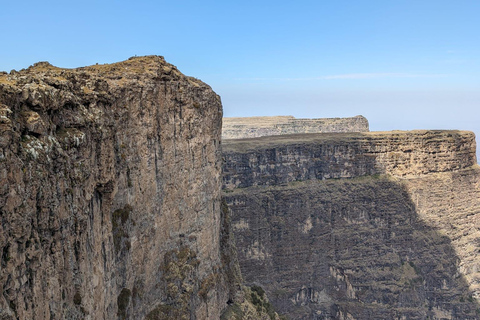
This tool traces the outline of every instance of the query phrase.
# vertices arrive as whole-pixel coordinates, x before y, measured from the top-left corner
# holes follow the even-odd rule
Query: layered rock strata
[[[470,131],[433,131],[419,130],[417,131],[402,131],[357,133],[289,135],[251,139],[226,140],[223,146],[224,168],[224,186],[228,189],[258,185],[275,185],[295,181],[346,178],[387,173],[398,177],[412,177],[430,173],[457,170],[469,167],[476,163],[475,144],[475,135]]]
[[[228,117],[223,119],[222,139],[236,139],[288,134],[313,133],[346,132],[369,132],[369,125],[367,119],[362,116],[358,116],[347,118],[329,118],[307,119],[298,119],[291,116],[275,116],[271,117],[266,116],[262,117]]]
[[[477,255],[480,249],[480,234],[478,226],[480,215],[480,170],[476,164],[474,135],[470,132],[450,131],[416,131],[409,132],[315,135],[289,135],[277,137],[224,141],[224,196],[232,212],[232,226],[237,242],[238,256],[246,284],[264,287],[276,309],[294,319],[478,319],[480,310],[478,302],[480,278]]]
[[[220,99],[208,86],[197,79],[185,76],[159,56],[137,57],[111,65],[99,65],[75,69],[62,69],[41,62],[25,70],[0,74],[0,290],[0,319],[218,319],[228,300],[235,296],[231,285],[237,280],[228,278],[229,256],[221,248],[223,230],[220,206],[221,169],[220,138],[222,112]]]

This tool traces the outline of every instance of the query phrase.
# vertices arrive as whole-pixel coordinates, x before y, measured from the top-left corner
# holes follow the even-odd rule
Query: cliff
[[[236,237],[239,261],[246,283],[264,288],[276,310],[295,319],[479,319],[479,275],[477,253],[480,249],[480,235],[478,224],[480,213],[480,169],[476,164],[474,135],[470,132],[454,131],[415,131],[403,132],[292,135],[224,141],[224,197],[232,212],[232,228]]]
[[[229,266],[230,253],[221,250],[221,243],[228,241],[220,208],[221,166],[220,139],[222,112],[220,99],[208,86],[197,79],[185,76],[161,57],[148,55],[109,65],[98,65],[75,69],[61,69],[46,63],[38,63],[24,71],[0,74],[0,289],[0,319],[217,319],[235,294],[237,283]]]
[[[480,169],[476,164],[474,134],[462,131],[364,132],[299,134],[221,141],[222,114],[220,98],[204,82],[185,76],[159,56],[135,57],[120,63],[64,70],[43,62],[18,72],[0,74],[0,319],[166,319],[279,320],[274,308],[294,319],[479,319],[480,277],[477,254],[480,250]],[[281,128],[277,133],[319,131],[321,121],[286,118],[275,118],[263,127]],[[350,121],[333,130],[368,131],[368,124],[362,116],[353,118],[365,129],[354,129]],[[243,286],[240,268],[249,287]],[[272,135],[272,130],[254,129]]]
[[[349,178],[367,175],[386,174],[407,178],[437,172],[444,172],[466,168],[476,164],[475,137],[472,132],[462,131],[418,131],[371,132],[365,133],[319,134],[289,135],[251,139],[226,140],[223,146],[224,168],[224,185],[228,190],[237,187],[242,188],[257,185],[276,185],[289,182],[316,179],[320,180],[327,179]]]
[[[358,116],[347,118],[330,118],[308,119],[297,119],[291,116],[278,116],[266,117],[235,117],[223,119],[222,139],[236,139],[288,134],[313,133],[346,132],[369,132],[369,125],[367,119],[362,116]]]

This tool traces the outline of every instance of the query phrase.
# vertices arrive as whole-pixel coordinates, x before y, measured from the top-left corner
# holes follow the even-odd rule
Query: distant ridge
[[[308,119],[302,118],[298,119],[292,116],[273,116],[251,117],[237,117],[223,118],[222,135],[222,139],[238,139],[289,134],[310,133],[352,132],[369,132],[369,127],[368,120],[364,117],[359,115],[354,117],[340,118],[324,118]]]

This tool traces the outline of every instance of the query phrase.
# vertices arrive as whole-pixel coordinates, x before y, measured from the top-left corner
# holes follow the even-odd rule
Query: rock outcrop
[[[226,140],[223,145],[224,169],[224,187],[230,189],[238,187],[242,188],[257,185],[275,185],[295,181],[349,178],[368,175],[385,174],[407,178],[437,172],[444,172],[463,169],[476,164],[475,137],[471,131],[433,131],[419,130],[417,131],[401,131],[358,133],[290,135],[245,139]]]
[[[222,139],[236,139],[289,134],[314,133],[347,132],[369,132],[369,125],[367,119],[362,116],[358,116],[347,118],[330,118],[308,119],[297,119],[292,116],[275,116],[271,117],[266,116],[262,117],[228,117],[223,119]]]
[[[224,197],[232,212],[232,227],[237,241],[238,257],[246,284],[262,286],[276,309],[295,319],[479,319],[480,277],[477,254],[480,250],[480,234],[478,223],[480,216],[480,169],[476,164],[474,135],[470,132],[454,131],[415,131],[378,133],[289,135],[274,137],[224,141]]]
[[[75,69],[61,69],[46,63],[38,63],[23,71],[0,74],[0,290],[0,319],[218,319],[228,300],[234,298],[237,282],[229,277],[229,257],[220,247],[224,238],[220,198],[221,176],[220,140],[222,111],[220,99],[208,86],[197,79],[185,76],[160,56],[137,57],[111,65],[98,65]]]

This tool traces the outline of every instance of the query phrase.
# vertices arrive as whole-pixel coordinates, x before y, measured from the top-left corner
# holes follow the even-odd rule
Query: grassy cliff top
[[[79,75],[83,77],[88,76],[94,78],[99,77],[112,80],[137,78],[142,77],[161,77],[165,75],[174,78],[184,77],[195,86],[202,86],[206,85],[199,80],[192,77],[184,76],[174,65],[167,63],[162,56],[152,55],[148,56],[132,57],[127,60],[110,64],[98,64],[84,67],[74,68],[62,68],[51,65],[49,62],[38,62],[28,68],[17,71],[13,70],[9,73],[5,72],[0,72],[0,85],[13,86],[20,86],[26,83],[33,82],[39,83],[43,80],[50,80],[67,81],[74,77]]]

